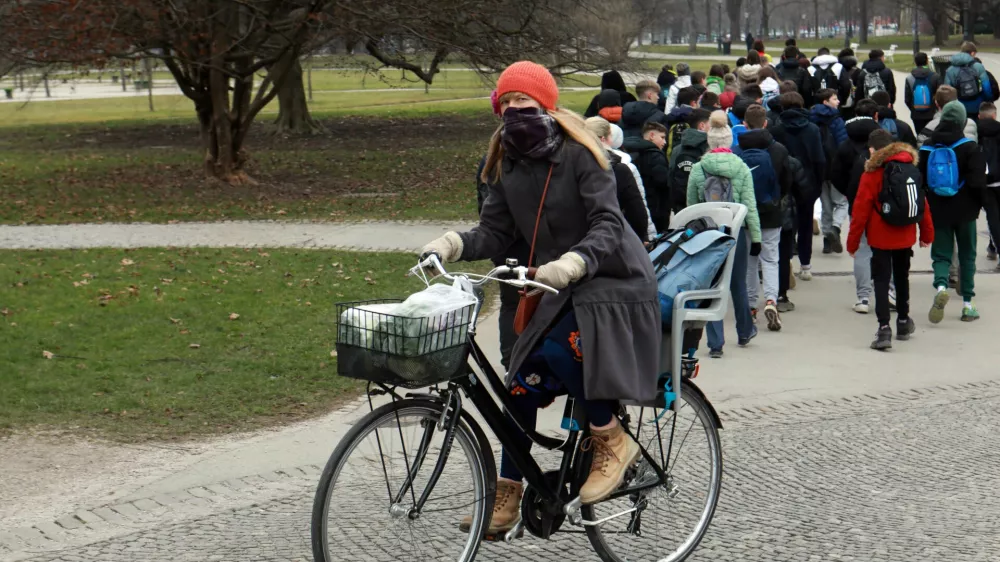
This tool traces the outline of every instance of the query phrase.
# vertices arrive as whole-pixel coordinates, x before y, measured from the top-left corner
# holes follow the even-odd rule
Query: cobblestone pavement
[[[726,472],[719,508],[707,536],[691,560],[762,561],[845,560],[870,561],[936,560],[959,561],[995,560],[1000,547],[1000,502],[996,501],[1000,484],[1000,434],[1000,381],[910,391],[724,412],[723,446]],[[252,507],[226,511],[32,559],[71,562],[165,561],[311,561],[309,534],[313,490],[305,477],[285,495]],[[583,535],[561,535],[549,543],[528,537],[511,545],[487,543],[480,552],[479,560],[598,560]],[[391,550],[385,545],[359,539],[358,551],[338,553],[338,560],[383,560]]]

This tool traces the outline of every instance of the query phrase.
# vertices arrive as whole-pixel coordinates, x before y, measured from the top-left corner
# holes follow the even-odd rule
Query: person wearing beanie
[[[760,83],[759,74],[762,67],[760,64],[752,64],[749,62],[736,70],[736,76],[737,86],[741,92],[747,87],[752,85],[756,85]]]
[[[597,116],[599,109],[598,102],[601,95],[605,90],[614,90],[618,92],[620,96],[619,105],[624,106],[624,104],[635,101],[636,97],[631,94],[627,89],[624,80],[619,72],[615,70],[611,70],[602,74],[601,85],[601,90],[592,100],[585,112],[584,117],[590,117]]]
[[[535,281],[559,290],[558,294],[545,293],[516,343],[508,371],[509,405],[526,429],[533,429],[539,408],[567,390],[585,410],[598,454],[579,493],[584,505],[602,501],[621,485],[627,469],[641,456],[638,444],[624,432],[615,415],[619,400],[653,401],[657,395],[662,324],[656,277],[643,242],[625,225],[605,149],[576,113],[557,107],[559,92],[554,79],[546,68],[527,60],[510,65],[498,78],[497,88],[503,121],[490,140],[483,176],[491,187],[477,227],[465,233],[450,232],[424,246],[422,259],[434,254],[445,263],[488,259],[507,249],[519,233],[532,240],[534,261],[523,265],[537,267]],[[523,490],[521,467],[505,450],[502,455],[489,533],[507,532],[520,520],[520,501]],[[528,436],[516,431],[513,436],[527,451],[532,442]],[[578,341],[591,342],[599,352],[590,354]],[[545,227],[536,234],[539,219]]]
[[[737,234],[737,244],[731,283],[732,302],[737,326],[738,346],[746,346],[758,333],[752,321],[746,283],[748,257],[760,255],[761,248],[761,231],[751,171],[741,158],[732,152],[733,137],[726,114],[720,110],[711,114],[707,136],[710,151],[702,157],[700,161],[692,166],[688,181],[687,202],[688,206],[707,201],[706,189],[725,183],[729,184],[733,202],[745,205],[748,211],[743,231]],[[722,322],[710,322],[707,327],[707,342],[711,357],[721,357],[725,341]]]
[[[935,237],[931,248],[934,276],[933,284],[937,291],[928,317],[930,322],[935,324],[942,321],[945,307],[948,302],[949,270],[952,262],[955,245],[957,242],[960,280],[958,290],[963,299],[962,321],[973,321],[979,319],[979,313],[973,301],[975,295],[976,249],[977,233],[976,224],[984,199],[984,193],[987,184],[985,159],[976,142],[965,139],[964,130],[968,118],[963,102],[956,100],[946,103],[942,109],[940,122],[927,143],[921,149],[920,167],[933,222]],[[953,150],[958,166],[958,178],[957,193],[951,194],[948,190],[932,187],[932,183],[942,184],[940,180],[928,176],[928,162],[936,157],[936,150]]]
[[[734,103],[738,96],[738,93],[735,91],[725,91],[719,98],[720,104],[723,110],[729,110],[733,107]]]
[[[599,95],[597,104],[598,110],[598,115],[606,120],[610,123],[617,123],[621,120],[622,110],[621,93],[616,90],[608,89],[602,91]]]
[[[669,87],[664,106],[663,112],[669,114],[677,104],[677,96],[680,90],[692,85],[690,66],[686,63],[679,63],[676,67],[677,80]]]
[[[724,86],[723,93],[739,93],[739,87],[737,81],[736,75],[732,73],[727,73],[724,77]]]
[[[586,126],[608,150],[608,155],[615,178],[618,202],[627,223],[641,240],[645,242],[649,240],[648,226],[651,221],[638,183],[629,166],[631,159],[626,153],[623,157],[611,150],[612,140],[611,123],[601,117],[591,117],[586,120]]]

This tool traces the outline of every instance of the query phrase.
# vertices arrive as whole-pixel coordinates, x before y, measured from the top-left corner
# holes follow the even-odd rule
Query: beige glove
[[[534,281],[558,289],[563,289],[582,278],[586,273],[586,265],[582,257],[574,252],[567,252],[557,260],[545,264],[537,268]]]
[[[458,261],[462,254],[464,245],[460,236],[455,232],[447,232],[445,235],[431,242],[424,247],[421,255],[425,255],[429,253],[434,253],[439,256],[443,263],[448,263]]]

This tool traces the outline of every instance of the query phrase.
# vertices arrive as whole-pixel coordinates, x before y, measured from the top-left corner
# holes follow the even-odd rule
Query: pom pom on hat
[[[623,144],[624,140],[624,134],[622,129],[617,125],[612,123],[610,126],[611,128],[611,148],[616,150],[620,148]]]
[[[512,92],[521,92],[538,101],[541,106],[547,110],[554,110],[558,101],[559,92],[555,81],[551,74],[544,66],[528,61],[519,61],[506,68],[501,74],[497,83],[497,94],[498,98]]]
[[[733,143],[733,135],[728,123],[728,119],[724,111],[714,111],[711,115],[709,121],[709,130],[707,134],[708,146],[713,150],[719,148],[730,148]]]

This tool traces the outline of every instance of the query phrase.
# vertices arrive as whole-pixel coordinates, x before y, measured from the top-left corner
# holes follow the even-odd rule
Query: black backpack
[[[922,188],[922,177],[918,168],[912,164],[895,162],[888,162],[885,167],[883,179],[883,184],[878,196],[878,212],[887,224],[895,226],[905,226],[919,223],[922,219],[924,214],[925,200],[924,192]]]
[[[816,69],[813,76],[814,84],[814,89],[818,90],[827,88],[835,90],[835,91],[839,89],[838,76],[833,73],[832,64],[826,68],[815,67]]]
[[[958,93],[958,99],[962,101],[974,101],[978,99],[982,90],[982,86],[978,75],[972,64],[958,67],[955,87]]]
[[[986,137],[980,136],[979,145],[987,165],[987,182],[990,184],[1000,182],[1000,140],[996,137]]]
[[[833,164],[836,160],[838,151],[838,145],[828,123],[818,124],[820,131],[822,147],[826,158],[828,173],[833,173]]]
[[[674,164],[669,171],[668,182],[670,190],[671,208],[676,212],[686,207],[687,197],[687,190],[688,180],[692,166],[699,161],[703,154],[697,147],[681,145],[677,149],[679,152]]]
[[[804,82],[803,75],[808,76],[808,72],[800,67],[797,67],[793,69],[789,69],[783,65],[778,67],[778,75],[781,81],[789,80],[794,82],[798,93],[802,94],[804,90]]]

